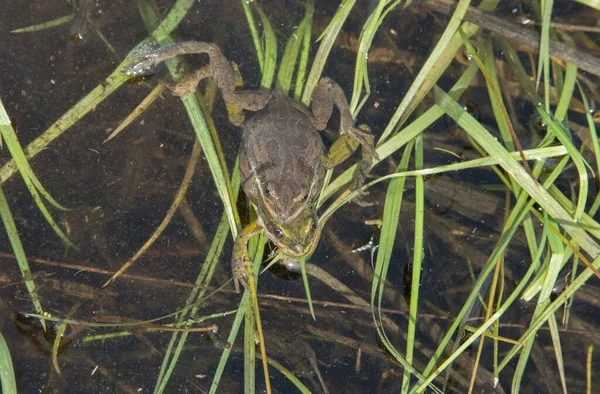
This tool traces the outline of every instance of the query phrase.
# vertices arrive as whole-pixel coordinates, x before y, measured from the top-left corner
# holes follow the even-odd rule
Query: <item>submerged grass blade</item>
[[[140,258],[153,244],[159,237],[171,221],[184,197],[187,190],[190,184],[200,157],[201,150],[199,142],[197,140],[194,145],[192,153],[190,157],[184,177],[172,203],[161,223],[142,247],[136,252],[134,256],[127,261],[108,281],[104,283],[102,287],[106,287],[115,280]]]
[[[38,24],[16,29],[12,30],[11,33],[25,33],[41,31],[57,27],[70,22],[74,19],[75,15],[73,14],[69,14],[62,17],[52,20]]]
[[[68,247],[75,247],[54,220],[52,216],[46,207],[42,198],[43,197],[53,205],[60,209],[67,210],[64,207],[56,202],[45,189],[35,175],[16,136],[16,134],[11,124],[7,113],[1,100],[0,101],[0,133],[13,158],[17,168],[21,174],[24,182],[33,198],[48,223]]]
[[[0,214],[5,230],[7,234],[20,269],[32,302],[35,311],[41,315],[44,313],[38,293],[32,275],[17,229],[5,196],[2,188],[0,185]],[[43,319],[40,320],[45,329],[45,323]]]
[[[2,334],[0,332],[0,382],[2,390],[1,389],[2,393],[9,394],[17,394],[16,379],[15,380],[14,370],[10,354],[10,350]]]

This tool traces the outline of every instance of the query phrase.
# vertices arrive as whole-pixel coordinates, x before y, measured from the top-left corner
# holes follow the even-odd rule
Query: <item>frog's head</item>
[[[304,210],[310,210],[313,206],[320,190],[324,174],[323,166],[313,166],[305,161],[300,160],[289,163],[284,169],[283,174],[270,174],[268,170],[264,172],[264,176],[257,180],[257,185],[258,191],[261,197],[261,204],[267,212],[275,221],[289,223],[295,220]]]
[[[303,210],[310,206],[315,196],[310,184],[304,185],[300,185],[290,180],[281,184],[270,184],[270,181],[259,185],[260,193],[262,197],[262,205],[270,217],[279,222],[290,222],[295,220]]]
[[[271,218],[269,214],[258,207],[258,213],[262,224],[269,238],[287,255],[294,257],[304,255],[309,252],[314,243],[316,243],[319,236],[318,224],[318,220],[315,213],[310,209],[305,209],[301,211],[294,220],[287,222],[280,222]]]

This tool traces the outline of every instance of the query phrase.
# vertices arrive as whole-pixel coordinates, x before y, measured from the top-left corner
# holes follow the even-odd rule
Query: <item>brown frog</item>
[[[126,74],[137,75],[146,68],[177,55],[207,53],[210,58],[209,68],[203,68],[188,76],[172,89],[180,95],[192,92],[203,78],[212,76],[222,92],[225,102],[237,105],[244,109],[257,112],[244,124],[240,160],[243,190],[256,208],[258,220],[250,224],[238,235],[234,247],[232,262],[234,277],[247,287],[246,279],[249,274],[249,262],[247,256],[247,242],[251,236],[262,231],[289,257],[298,257],[307,254],[318,239],[320,233],[317,225],[316,202],[323,185],[326,170],[345,160],[361,145],[363,154],[363,159],[356,176],[355,187],[360,186],[366,177],[374,155],[372,134],[355,128],[346,98],[338,84],[328,78],[321,79],[313,94],[311,111],[278,90],[272,92],[235,90],[235,76],[231,66],[216,44],[202,42],[184,42],[146,53],[139,57],[139,62],[124,70]],[[319,132],[325,128],[335,105],[340,113],[340,136],[327,153]]]

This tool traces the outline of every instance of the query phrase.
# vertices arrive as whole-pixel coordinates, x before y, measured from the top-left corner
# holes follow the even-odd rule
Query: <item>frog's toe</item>
[[[373,146],[374,138],[369,127],[365,125],[361,125],[358,127],[354,127],[352,133],[353,135],[370,157],[377,158],[377,154]]]
[[[231,264],[234,283],[235,288],[236,292],[240,292],[239,284],[241,283],[245,290],[251,291],[248,282],[248,278],[251,274],[251,262],[240,259],[234,259]]]
[[[351,202],[355,203],[360,206],[363,207],[368,207],[375,206],[379,204],[377,201],[367,201],[364,197],[364,196],[369,194],[369,192],[365,191],[360,191],[358,195],[351,200]]]

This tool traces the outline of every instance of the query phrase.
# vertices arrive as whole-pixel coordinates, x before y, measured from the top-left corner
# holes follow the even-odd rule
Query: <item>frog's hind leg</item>
[[[136,64],[136,68],[145,68],[159,63],[175,56],[187,54],[207,54],[209,57],[209,67],[198,70],[184,80],[182,85],[173,89],[177,94],[182,95],[193,92],[200,81],[205,78],[212,76],[220,89],[226,102],[237,105],[247,110],[253,111],[257,111],[265,107],[270,98],[270,94],[258,91],[246,92],[235,92],[236,84],[235,75],[232,66],[216,44],[203,42],[189,41],[174,44],[143,55],[140,59],[140,63]]]
[[[347,159],[360,145],[362,152],[362,160],[355,174],[355,188],[359,188],[363,184],[370,169],[374,158],[376,154],[374,150],[374,139],[368,127],[361,125],[359,129],[355,127],[348,103],[344,94],[340,86],[335,82],[328,78],[322,78],[316,88],[313,97],[311,106],[315,121],[315,127],[319,130],[324,130],[332,114],[334,104],[340,112],[340,136],[331,147],[325,160],[325,165],[329,168],[333,167]]]

